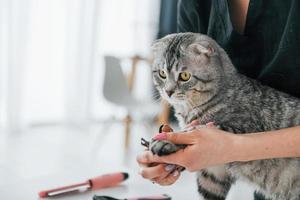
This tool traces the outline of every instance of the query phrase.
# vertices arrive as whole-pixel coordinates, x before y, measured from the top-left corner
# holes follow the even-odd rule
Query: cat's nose
[[[167,90],[165,91],[168,96],[171,97],[174,92],[173,90]]]

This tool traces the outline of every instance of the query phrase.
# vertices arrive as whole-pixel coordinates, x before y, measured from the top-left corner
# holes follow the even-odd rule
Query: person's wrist
[[[241,162],[248,161],[247,156],[245,153],[245,149],[247,145],[247,138],[240,134],[230,134],[229,137],[230,153],[230,157],[228,158],[228,162],[234,162],[236,161]]]

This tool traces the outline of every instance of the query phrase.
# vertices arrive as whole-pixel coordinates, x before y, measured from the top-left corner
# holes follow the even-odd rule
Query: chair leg
[[[130,135],[132,120],[131,116],[129,114],[125,117],[124,121],[125,125],[125,150],[127,150],[129,146]]]
[[[162,111],[157,118],[158,127],[159,126],[163,124],[168,124],[169,120],[170,110],[170,108],[168,104],[164,99],[162,102],[163,109],[162,110]]]

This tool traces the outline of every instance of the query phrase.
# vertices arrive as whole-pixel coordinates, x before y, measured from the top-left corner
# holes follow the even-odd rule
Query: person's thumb
[[[152,139],[156,140],[167,140],[175,144],[188,144],[186,145],[194,144],[197,138],[197,133],[194,131],[190,132],[180,132],[176,133],[170,132],[163,132],[157,135]]]

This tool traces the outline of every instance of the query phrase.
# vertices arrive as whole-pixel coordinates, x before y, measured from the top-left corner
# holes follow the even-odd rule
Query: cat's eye
[[[190,79],[191,75],[189,72],[181,72],[179,75],[179,79],[183,81],[188,81]]]
[[[166,72],[163,70],[159,70],[159,75],[162,79],[166,79]]]

